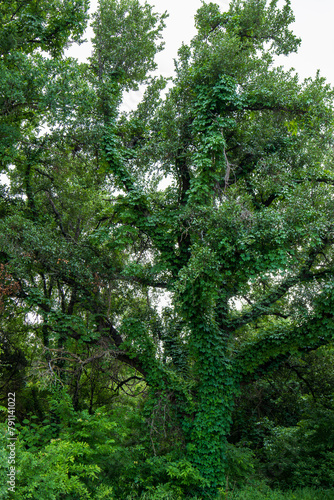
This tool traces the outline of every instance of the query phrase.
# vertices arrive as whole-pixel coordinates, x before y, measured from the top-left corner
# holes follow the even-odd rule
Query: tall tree
[[[31,127],[36,126],[41,122],[41,117],[50,103],[46,100],[42,90],[48,79],[47,54],[58,58],[72,42],[80,42],[86,26],[89,0],[77,0],[73,1],[65,0],[39,1],[35,0],[17,1],[3,0],[0,6],[0,82],[1,89],[0,100],[0,160],[5,166],[12,161],[16,145],[19,140]]]
[[[94,50],[89,64],[79,65],[71,60],[52,60],[47,64],[53,77],[41,86],[50,103],[44,118],[49,130],[43,133],[29,119],[30,128],[12,158],[11,194],[3,199],[0,242],[3,262],[14,283],[4,299],[9,309],[13,297],[40,317],[35,333],[37,344],[44,343],[48,363],[71,388],[74,403],[79,406],[78,383],[67,378],[65,367],[71,352],[76,357],[86,349],[87,360],[109,355],[133,368],[150,385],[152,399],[167,395],[183,433],[186,456],[204,477],[202,495],[214,494],[224,483],[226,444],[234,402],[241,385],[282,364],[291,352],[312,350],[333,340],[333,187],[332,90],[320,76],[302,83],[294,73],[273,66],[275,55],[296,51],[300,41],[288,30],[293,18],[289,0],[280,10],[277,0],[233,0],[224,14],[215,3],[203,4],[196,15],[197,34],[190,45],[180,48],[173,85],[164,99],[160,96],[167,83],[159,78],[148,79],[159,44],[164,17],[156,15],[148,4],[141,6],[137,0],[101,0],[94,22]],[[136,111],[126,114],[119,111],[124,90],[134,88],[146,82],[146,92]],[[161,179],[168,178],[168,187],[161,187]]]

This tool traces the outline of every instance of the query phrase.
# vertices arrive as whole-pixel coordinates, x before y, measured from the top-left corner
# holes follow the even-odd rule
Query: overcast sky
[[[281,56],[278,62],[288,68],[294,67],[302,79],[310,76],[313,77],[318,69],[327,78],[330,83],[334,85],[334,66],[333,62],[334,40],[334,30],[332,25],[334,18],[334,0],[317,0],[316,5],[314,0],[290,0],[296,20],[293,26],[294,33],[302,39],[302,44],[297,54],[293,54],[288,57]],[[158,73],[169,77],[173,71],[173,61],[182,42],[188,43],[195,33],[194,24],[194,15],[201,4],[201,0],[152,0],[148,2],[155,6],[155,10],[161,13],[165,11],[169,12],[169,17],[166,21],[167,26],[164,32],[165,50],[156,57],[159,66]],[[90,55],[91,45],[87,43],[71,50],[71,54],[83,60]],[[130,93],[125,104],[126,110],[134,107],[139,98],[134,93]],[[229,0],[216,0],[223,11],[228,9]],[[97,0],[91,0],[91,11],[95,10],[98,2]],[[92,30],[88,30],[87,37],[89,38]]]
[[[294,55],[280,59],[281,64],[295,67],[302,78],[315,75],[318,68],[334,85],[334,66],[333,62],[334,36],[333,24],[334,20],[334,0],[291,0],[291,4],[296,20],[293,26],[294,33],[302,39],[302,44],[297,55]],[[167,27],[164,34],[166,45],[165,54],[161,54],[157,57],[160,64],[160,71],[164,73],[172,70],[171,62],[182,42],[188,42],[195,33],[194,24],[194,15],[201,4],[201,0],[152,0],[151,3],[156,6],[156,11],[161,12],[167,10],[170,16],[167,20]],[[228,10],[229,0],[211,0],[220,6],[222,10]]]
[[[294,33],[302,39],[302,44],[297,54],[293,54],[288,57],[281,57],[279,61],[287,67],[294,67],[302,78],[316,75],[317,68],[334,86],[334,67],[333,60],[334,38],[334,30],[332,25],[334,20],[334,0],[328,0],[304,0],[290,0],[296,20],[293,26]],[[164,32],[165,50],[156,57],[159,65],[159,73],[165,76],[171,75],[173,71],[173,61],[182,42],[188,43],[195,33],[194,26],[194,15],[201,4],[200,0],[152,0],[148,2],[155,6],[155,10],[162,13],[167,10],[169,17],[166,22],[167,26]],[[90,55],[90,44],[85,44],[75,49],[70,50],[72,54],[83,60]],[[222,10],[226,10],[230,0],[216,0]],[[135,102],[135,96],[129,96],[128,106],[131,107]],[[91,0],[91,11],[96,10],[97,0]]]

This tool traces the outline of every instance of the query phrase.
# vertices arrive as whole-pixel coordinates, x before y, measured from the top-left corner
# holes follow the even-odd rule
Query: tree
[[[26,128],[12,159],[11,192],[2,198],[1,245],[3,267],[18,288],[3,298],[9,311],[14,299],[40,319],[33,328],[36,345],[45,348],[45,362],[69,390],[76,409],[86,404],[79,385],[83,371],[69,373],[69,352],[81,362],[112,356],[116,363],[132,367],[132,376],[144,379],[150,388],[151,402],[167,401],[183,434],[183,454],[202,475],[201,495],[213,495],[224,483],[227,441],[235,398],[243,385],[284,364],[290,353],[308,352],[333,341],[333,247],[332,90],[320,76],[301,82],[293,72],[273,67],[274,56],[297,50],[299,41],[288,28],[293,19],[289,1],[279,10],[276,0],[233,0],[225,14],[214,3],[203,4],[196,15],[197,34],[189,46],[181,46],[172,87],[164,99],[160,96],[167,82],[160,78],[150,78],[165,16],[157,16],[149,5],[141,6],[137,0],[102,0],[94,19],[94,50],[89,64],[80,65],[73,60],[53,59],[47,62],[52,79],[41,84],[49,103],[42,120],[49,127],[43,134],[34,120],[19,122]],[[137,88],[139,83],[147,84],[143,99],[135,111],[127,114],[119,111],[124,89]],[[162,189],[159,182],[166,176],[170,183]],[[170,299],[168,307],[160,301]]]
[[[48,57],[42,57],[41,52],[58,58],[72,41],[80,42],[86,26],[88,5],[88,0],[68,0],[38,1],[34,0],[20,1],[13,1],[3,0],[0,7],[0,69],[1,77],[0,116],[1,160],[4,165],[13,160],[16,144],[31,127],[37,127],[41,121],[41,117],[50,103],[41,91],[48,80]]]

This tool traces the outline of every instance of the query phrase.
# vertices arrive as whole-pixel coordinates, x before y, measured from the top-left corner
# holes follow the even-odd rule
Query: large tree
[[[70,1],[66,0],[40,1],[33,0],[19,1],[13,1],[3,0],[0,6],[0,81],[1,88],[0,103],[0,137],[1,141],[0,150],[1,160],[5,163],[12,162],[16,143],[31,127],[38,126],[44,113],[50,102],[43,93],[43,88],[48,78],[48,66],[47,62],[50,56],[59,57],[70,43],[75,41],[80,43],[85,29],[87,20],[88,0],[80,0]]]
[[[17,132],[9,161],[7,149],[3,161],[10,165],[11,191],[1,198],[2,299],[11,318],[13,304],[38,316],[32,328],[37,349],[45,348],[45,365],[68,386],[75,406],[80,407],[80,381],[86,365],[109,355],[132,368],[132,376],[146,380],[153,399],[168,401],[179,424],[185,445],[183,452],[204,478],[202,494],[213,494],[224,482],[226,444],[234,402],[242,385],[281,365],[291,353],[312,350],[333,341],[333,187],[332,90],[320,76],[300,83],[295,73],[273,66],[275,56],[297,50],[299,41],[288,28],[293,19],[289,1],[279,10],[276,0],[233,0],[224,14],[215,3],[203,4],[196,16],[197,36],[179,51],[173,84],[165,97],[161,97],[167,81],[150,77],[164,19],[136,0],[101,0],[93,25],[95,30],[93,55],[86,65],[57,57],[42,61],[48,78],[40,83],[44,114],[37,113],[28,94],[16,105],[22,110],[17,120],[15,102],[3,115],[6,126],[16,119]],[[146,84],[145,96],[134,112],[120,112],[123,92]],[[47,50],[54,36],[32,34],[33,39],[45,40]],[[65,369],[79,359],[76,371]]]

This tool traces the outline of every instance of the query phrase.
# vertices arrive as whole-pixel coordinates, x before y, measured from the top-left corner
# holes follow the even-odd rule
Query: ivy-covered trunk
[[[197,410],[194,418],[190,441],[188,447],[189,455],[193,464],[197,466],[203,476],[208,482],[207,492],[216,492],[217,488],[224,485],[226,468],[226,452],[227,438],[230,429],[234,399],[237,393],[237,382],[235,378],[231,361],[227,355],[221,332],[212,324],[202,324],[194,334],[194,341],[197,350],[196,361],[196,375],[198,379],[198,384],[196,392],[197,400]]]
[[[181,271],[181,276],[178,299],[183,308],[183,314],[187,319],[191,329],[190,354],[193,365],[192,375],[197,384],[194,389],[195,395],[195,409],[193,413],[191,426],[187,433],[187,448],[189,459],[196,466],[207,483],[202,494],[217,492],[217,488],[223,486],[225,481],[227,438],[230,429],[234,400],[238,390],[238,377],[234,370],[228,347],[229,336],[226,318],[226,300],[220,299],[223,294],[221,287],[221,273],[217,273],[217,261],[213,252],[206,248],[198,248],[192,255],[186,268]],[[217,309],[221,313],[217,318]],[[220,326],[227,326],[223,330]]]

